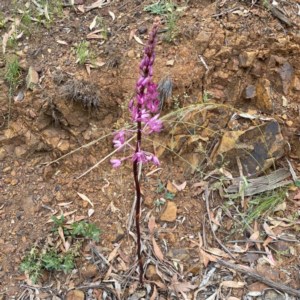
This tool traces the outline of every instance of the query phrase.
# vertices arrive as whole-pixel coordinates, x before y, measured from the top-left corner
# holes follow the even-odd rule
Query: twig
[[[132,225],[133,217],[136,204],[136,193],[134,199],[132,206],[130,214],[128,219],[127,232],[128,234],[130,230]],[[139,165],[139,169],[138,172],[139,170],[138,178],[140,182],[142,167],[142,163],[140,163]]]
[[[49,162],[42,163],[41,165],[45,165],[48,166],[59,161],[68,156],[84,148],[87,148],[95,144],[101,140],[113,134],[111,133],[104,135],[99,138],[81,146],[69,152],[54,160]]]
[[[72,288],[67,291],[70,291],[75,289],[79,290],[83,290],[94,289],[100,288],[107,291],[112,294],[118,299],[119,299],[118,295],[117,294],[112,288],[108,287],[105,283],[101,283],[97,284],[93,283],[95,284],[85,285],[84,285]]]
[[[206,70],[206,74],[208,72],[210,68],[209,68],[202,55],[198,55],[198,56],[200,60],[204,66]]]
[[[221,260],[217,260],[217,263],[222,266],[232,269],[246,275],[247,276],[255,279],[273,288],[291,295],[298,297],[300,297],[300,290],[297,290],[289,287],[283,284],[275,282],[260,275],[252,269],[239,265],[233,264],[229,262],[219,259]]]
[[[83,173],[78,177],[75,179],[79,179],[81,178],[97,167],[103,162],[110,157],[115,153],[121,150],[119,149],[121,148],[117,148],[102,159],[86,171]],[[129,140],[128,139],[124,145],[127,144],[134,139],[134,136],[132,136]]]
[[[212,15],[213,18],[219,17],[228,13],[238,10],[240,8],[230,8],[232,9],[225,10],[219,13]]]
[[[222,247],[224,251],[228,253],[233,260],[235,260],[235,258],[228,248],[224,245],[222,243],[216,235],[214,230],[213,229],[210,213],[209,204],[208,199],[209,201],[209,191],[207,186],[206,185],[204,196],[205,194],[206,207],[209,221],[212,233],[214,237],[218,244]]]

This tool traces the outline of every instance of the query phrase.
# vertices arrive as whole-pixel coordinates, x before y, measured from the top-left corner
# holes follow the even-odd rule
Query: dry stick
[[[99,161],[94,165],[86,171],[76,178],[76,179],[80,179],[81,178],[97,167],[104,161],[110,157],[115,153],[121,150],[119,149],[121,148],[117,148],[102,159]],[[126,141],[123,147],[133,140],[134,138],[134,136],[133,136],[128,140]]]
[[[205,195],[206,207],[208,215],[209,222],[210,224],[211,230],[215,239],[219,245],[223,248],[224,251],[228,253],[233,260],[235,260],[235,258],[228,248],[224,245],[222,243],[218,238],[216,235],[214,230],[213,230],[211,218],[210,213],[209,204],[208,199],[209,201],[209,193],[208,188],[206,185],[205,191]]]
[[[127,231],[127,233],[129,233],[132,225],[133,215],[135,210],[136,202],[136,195],[135,193],[134,199],[131,210],[128,220]],[[138,178],[140,182],[142,167],[142,163],[140,163],[139,165],[139,169],[138,172],[139,170]]]
[[[300,297],[300,290],[297,290],[289,287],[283,284],[275,282],[260,275],[256,272],[250,268],[245,267],[240,265],[233,264],[229,262],[219,259],[221,260],[217,260],[217,263],[222,266],[232,269],[255,279],[273,288],[297,297]]]

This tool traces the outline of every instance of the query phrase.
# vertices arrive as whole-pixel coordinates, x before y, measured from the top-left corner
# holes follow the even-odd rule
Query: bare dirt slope
[[[164,11],[159,11],[162,23],[157,46],[154,77],[157,82],[169,75],[173,83],[172,96],[165,101],[162,111],[165,127],[163,133],[144,144],[160,157],[161,167],[144,166],[142,180],[144,200],[142,223],[146,286],[139,288],[135,254],[134,227],[128,235],[128,220],[134,196],[133,183],[130,164],[114,171],[107,159],[85,175],[88,170],[112,152],[112,132],[131,124],[126,107],[132,97],[144,46],[155,15],[151,14],[151,1],[107,1],[75,0],[74,5],[57,1],[0,1],[0,31],[2,38],[2,52],[0,56],[0,220],[0,299],[115,299],[151,299],[186,299],[263,299],[284,299],[284,291],[294,300],[300,292],[299,204],[300,140],[300,64],[299,5],[294,1],[278,1],[277,6],[267,1],[176,1]],[[53,216],[64,216],[69,225],[81,219],[94,223],[102,230],[99,242],[85,241],[77,256],[75,269],[70,273],[44,272],[35,284],[19,268],[27,252],[35,245],[40,249],[49,244]],[[260,279],[216,263],[218,259],[250,267],[259,274]],[[291,290],[267,290],[265,278],[282,284]],[[9,66],[17,60],[20,67],[14,82],[7,77]],[[256,209],[267,198],[269,211]],[[258,182],[250,180],[274,174]],[[85,195],[91,202],[86,201],[78,193]],[[54,246],[61,249],[61,241]]]

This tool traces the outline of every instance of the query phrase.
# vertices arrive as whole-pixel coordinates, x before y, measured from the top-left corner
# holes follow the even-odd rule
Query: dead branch
[[[215,240],[216,240],[218,244],[222,247],[225,252],[229,254],[232,259],[235,260],[235,258],[228,248],[224,245],[222,243],[216,235],[214,230],[213,229],[210,213],[209,204],[209,193],[208,186],[207,188],[206,186],[204,195],[205,195],[206,206],[209,222],[211,230]]]
[[[291,295],[298,297],[300,297],[300,290],[297,290],[289,287],[283,284],[275,282],[260,275],[252,269],[239,265],[234,264],[220,259],[216,262],[220,265],[239,272],[257,280],[273,288]]]

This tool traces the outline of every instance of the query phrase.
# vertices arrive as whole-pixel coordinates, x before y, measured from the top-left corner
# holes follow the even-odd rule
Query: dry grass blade
[[[120,149],[115,149],[115,150],[109,153],[109,154],[99,161],[94,165],[86,171],[76,178],[76,179],[80,179],[81,178],[96,168],[103,162],[113,155],[113,154],[117,153]],[[132,141],[135,137],[134,135],[133,137],[132,137],[128,140],[125,142],[125,145]]]

